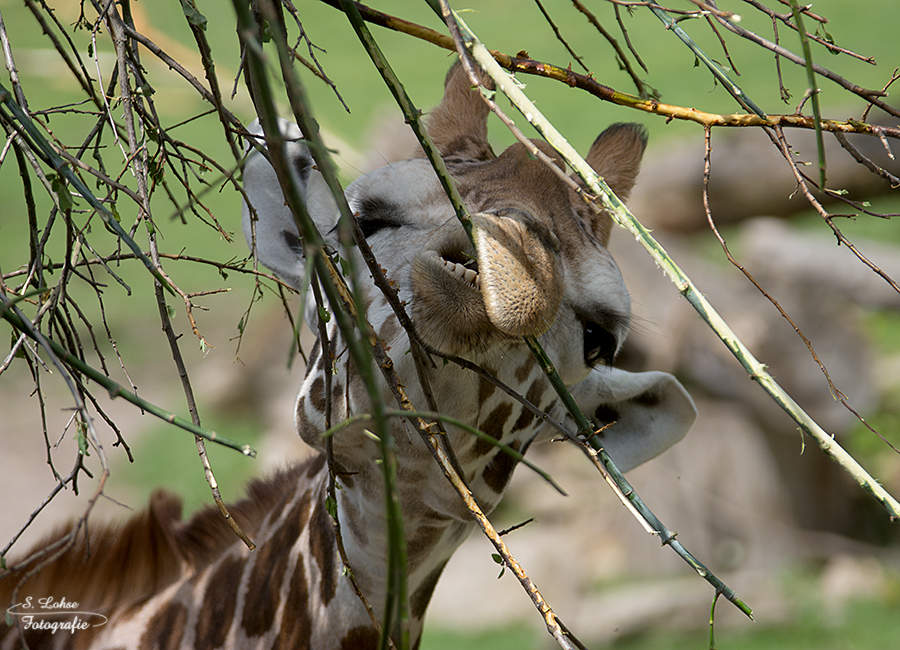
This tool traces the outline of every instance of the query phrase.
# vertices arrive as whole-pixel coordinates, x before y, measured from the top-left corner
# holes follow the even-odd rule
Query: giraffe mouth
[[[492,323],[487,313],[484,298],[485,285],[475,252],[461,226],[440,231],[413,259],[411,274],[413,296],[412,307],[413,321],[420,339],[430,351],[445,355],[460,356],[478,349],[484,349],[506,338]]]
[[[459,286],[463,291],[463,295],[468,295],[470,300],[476,297],[468,291],[475,290],[480,297],[481,279],[479,265],[475,252],[463,230],[459,228],[452,231],[449,235],[445,234],[437,241],[432,249],[424,252],[430,260],[432,265],[441,271],[440,275],[450,276],[453,284]]]
[[[485,349],[497,342],[544,334],[553,323],[562,297],[561,271],[557,257],[558,242],[553,234],[532,219],[487,213],[472,213],[473,234],[478,246],[477,253],[462,227],[449,221],[414,258],[411,273],[413,293],[413,318],[421,339],[433,350],[456,355],[466,354],[470,350]]]
[[[481,285],[480,275],[477,270],[478,266],[476,261],[472,259],[464,263],[455,262],[440,255],[442,267],[446,272],[467,283],[479,289]]]

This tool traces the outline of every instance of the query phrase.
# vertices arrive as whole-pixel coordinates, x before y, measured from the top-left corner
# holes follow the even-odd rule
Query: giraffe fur
[[[537,336],[580,406],[598,427],[616,422],[602,433],[605,447],[624,471],[654,457],[682,438],[697,415],[692,400],[674,377],[661,372],[629,373],[611,365],[630,328],[630,300],[619,270],[606,248],[613,225],[608,215],[596,214],[555,173],[518,143],[496,156],[487,139],[487,107],[458,63],[447,73],[444,98],[429,118],[429,130],[472,215],[477,251],[472,248],[428,162],[420,155],[361,176],[344,193],[374,254],[408,306],[417,337],[437,362],[427,372],[439,410],[522,452],[554,433],[542,420],[490,382],[457,365],[442,363],[441,356],[461,357],[475,363],[559,421],[572,423],[521,337]],[[74,634],[25,633],[32,649],[268,648],[332,650],[375,647],[379,635],[344,572],[324,497],[329,472],[323,457],[327,402],[333,424],[371,410],[369,398],[332,319],[328,326],[329,345],[315,346],[294,408],[297,432],[319,455],[254,486],[233,512],[259,546],[249,552],[210,508],[182,522],[177,499],[159,493],[145,512],[119,527],[91,531],[93,554],[82,541],[42,573],[24,583],[19,598],[44,595],[76,599],[109,617],[106,625]],[[391,420],[398,462],[398,488],[408,549],[409,639],[418,646],[430,597],[450,557],[476,525],[422,443],[401,420]],[[359,422],[332,435],[338,516],[349,567],[377,615],[383,610],[387,577],[383,485],[377,445]],[[287,283],[299,289],[307,282],[299,234],[274,172],[264,156],[251,151],[245,165],[244,232],[255,256]],[[491,443],[449,425],[446,431],[473,496],[486,513],[499,503],[517,463]],[[602,132],[585,158],[624,200],[635,182],[647,139],[642,127],[618,123]],[[336,249],[337,208],[295,125],[282,121],[292,173],[317,228]],[[410,341],[382,295],[372,284],[365,289],[366,311],[416,406],[427,403],[409,356]],[[18,627],[0,634],[0,650],[21,647]],[[20,572],[0,580],[0,596],[8,602]],[[545,143],[536,143],[562,169],[563,163]],[[389,386],[381,384],[384,400],[393,401]],[[326,401],[326,372],[330,375],[331,394]]]

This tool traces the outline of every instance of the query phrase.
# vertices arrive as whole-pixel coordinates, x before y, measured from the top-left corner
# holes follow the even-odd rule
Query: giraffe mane
[[[15,568],[0,579],[0,603],[11,604],[15,588],[21,584],[15,600],[20,603],[27,597],[41,598],[50,596],[78,603],[81,609],[105,610],[140,602],[159,592],[183,577],[200,571],[238,540],[217,507],[207,506],[186,520],[182,520],[182,498],[158,489],[152,495],[146,508],[121,523],[78,532],[75,543],[57,559],[23,582],[23,577],[45,559],[42,557]],[[310,462],[304,462],[283,470],[266,479],[257,479],[249,484],[245,498],[228,507],[230,515],[251,536],[269,512],[288,495]],[[53,544],[71,532],[76,524],[71,522],[37,544],[26,557]]]

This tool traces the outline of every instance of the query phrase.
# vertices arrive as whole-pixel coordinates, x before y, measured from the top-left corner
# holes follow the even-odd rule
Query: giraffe
[[[361,176],[344,192],[370,247],[410,309],[417,338],[439,362],[426,370],[440,410],[521,452],[552,433],[539,418],[492,383],[457,365],[439,363],[441,356],[459,356],[479,365],[559,421],[568,417],[521,337],[537,335],[579,405],[598,426],[615,422],[600,435],[623,472],[659,454],[684,436],[697,414],[692,400],[674,377],[662,372],[629,373],[611,365],[629,330],[630,300],[618,268],[607,250],[612,220],[592,212],[582,199],[519,142],[496,156],[487,141],[487,108],[458,62],[447,74],[443,99],[429,117],[429,131],[470,209],[479,249],[474,252],[429,163],[420,155]],[[324,455],[326,373],[331,373],[331,421],[370,411],[369,398],[331,319],[327,345],[314,346],[295,406],[296,431],[319,453],[249,487],[246,499],[232,506],[232,514],[259,546],[250,553],[211,507],[182,522],[178,497],[155,492],[146,510],[119,526],[91,532],[90,555],[82,542],[24,584],[18,599],[61,598],[105,619],[105,624],[70,632],[29,629],[24,634],[31,648],[124,650],[158,648],[313,648],[320,650],[376,647],[379,635],[343,570],[326,501],[328,470]],[[426,608],[445,565],[475,524],[423,444],[400,420],[390,421],[398,458],[398,488],[408,552],[409,634],[413,648],[419,645]],[[378,447],[358,423],[332,435],[339,521],[349,567],[375,613],[384,607],[386,578],[386,531]],[[252,150],[243,169],[246,194],[258,217],[244,204],[243,226],[254,255],[285,282],[299,289],[305,283],[301,241],[273,169],[264,156]],[[447,433],[468,487],[485,513],[498,505],[517,462],[494,445],[449,425]],[[599,134],[586,159],[620,197],[626,197],[634,184],[647,139],[641,126],[617,123]],[[337,208],[295,125],[282,121],[290,164],[310,214],[329,245],[336,247]],[[374,284],[365,293],[368,317],[402,377],[414,377],[408,336]],[[0,580],[0,595],[7,603],[22,571]],[[20,626],[7,629],[0,650],[20,647]],[[413,381],[406,386],[413,404],[425,403],[422,387]],[[545,143],[535,143],[561,167],[562,163]],[[381,384],[386,401],[392,399],[388,386]]]

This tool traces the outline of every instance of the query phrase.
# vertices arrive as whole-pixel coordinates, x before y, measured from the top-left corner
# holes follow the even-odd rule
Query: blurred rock
[[[797,185],[787,164],[765,133],[758,129],[721,129],[713,129],[709,194],[712,213],[720,226],[760,215],[786,216],[810,209],[807,201],[797,191]],[[629,202],[631,208],[648,228],[659,228],[680,232],[690,232],[707,227],[707,219],[702,202],[704,147],[702,139],[696,138],[689,142],[673,142],[652,148],[643,164],[640,178]],[[874,174],[857,162],[839,144],[833,135],[825,133],[823,140],[826,152],[828,188],[848,190],[847,198],[858,200],[868,199],[891,191],[890,183]],[[877,137],[849,134],[847,140],[876,164],[900,177],[900,160],[891,160],[882,142]],[[800,169],[812,176],[817,175],[817,152],[814,133],[808,130],[785,129],[786,137],[801,159],[814,164]]]
[[[831,558],[826,565],[820,578],[821,590],[821,600],[830,618],[840,617],[850,601],[858,599],[875,599],[885,597],[888,587],[888,582],[882,565],[874,557],[860,557],[849,555],[838,555]]]
[[[610,249],[622,268],[632,294],[636,325],[624,358],[634,367],[664,369],[686,380],[694,397],[703,395],[740,406],[746,417],[757,425],[778,467],[780,488],[789,495],[795,521],[801,526],[849,534],[866,528],[861,520],[871,515],[868,500],[841,469],[799,434],[797,426],[759,386],[752,385],[746,371],[662,274],[647,253],[632,238],[616,236]],[[862,326],[863,307],[900,308],[900,295],[850,253],[825,236],[801,232],[775,219],[748,220],[729,244],[732,250],[740,249],[739,261],[784,309],[810,341],[837,388],[857,412],[864,413],[874,407],[879,396],[872,351]],[[659,240],[740,338],[782,386],[825,430],[841,439],[859,420],[832,395],[827,379],[801,339],[778,311],[736,268],[724,261],[714,263],[697,254],[686,237],[657,231]],[[861,240],[857,245],[894,277],[900,277],[900,249]]]

